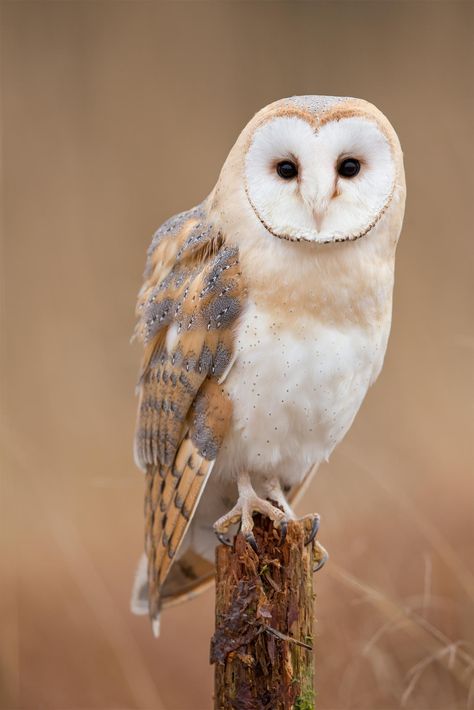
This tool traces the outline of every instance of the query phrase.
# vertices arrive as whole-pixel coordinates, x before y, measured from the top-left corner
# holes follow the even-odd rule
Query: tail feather
[[[147,562],[146,554],[144,553],[140,558],[137,568],[133,585],[130,606],[132,613],[136,615],[145,615],[149,613],[148,598]]]

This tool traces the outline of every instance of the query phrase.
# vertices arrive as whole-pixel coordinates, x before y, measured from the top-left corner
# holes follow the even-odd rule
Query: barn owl
[[[378,109],[364,100],[338,97],[301,96],[276,101],[258,112],[243,130],[226,159],[214,190],[201,204],[168,220],[155,234],[148,252],[144,284],[139,294],[137,336],[144,346],[135,447],[136,461],[146,474],[145,513],[145,554],[140,562],[132,596],[132,611],[149,614],[157,634],[160,608],[191,596],[212,581],[216,531],[222,540],[237,522],[250,544],[254,545],[252,514],[258,511],[271,518],[283,538],[287,522],[294,517],[290,504],[309,477],[346,434],[369,388],[381,370],[390,330],[395,252],[404,213],[405,185],[401,147],[393,127]]]

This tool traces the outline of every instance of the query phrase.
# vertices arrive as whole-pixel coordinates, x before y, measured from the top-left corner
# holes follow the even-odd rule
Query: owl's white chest
[[[303,477],[309,467],[326,459],[348,430],[361,404],[369,386],[381,369],[390,326],[390,316],[377,328],[368,329],[353,325],[342,327],[327,325],[310,316],[280,323],[269,312],[250,304],[240,323],[236,339],[237,359],[224,385],[233,402],[233,424],[221,450],[226,462],[224,474],[233,475],[243,469],[265,473],[275,473],[288,483],[295,483]]]

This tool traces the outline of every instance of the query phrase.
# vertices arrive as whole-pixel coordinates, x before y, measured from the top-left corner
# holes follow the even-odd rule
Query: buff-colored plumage
[[[327,457],[349,427],[369,387],[381,369],[390,326],[395,249],[403,215],[405,193],[401,150],[394,129],[376,108],[361,100],[320,97],[297,97],[270,104],[252,119],[231,151],[214,190],[201,205],[166,222],[155,235],[149,251],[144,285],[139,295],[137,333],[145,352],[139,387],[140,398],[135,448],[137,463],[146,471],[146,560],[141,563],[131,606],[140,614],[148,610],[156,628],[160,608],[195,593],[213,578],[213,522],[220,516],[216,529],[223,530],[242,516],[242,527],[251,526],[251,510],[266,510],[266,496],[279,502],[284,512],[267,509],[277,526],[293,514],[287,503],[309,478],[305,475]],[[332,164],[357,150],[361,156],[361,178],[351,183],[341,180]],[[274,164],[288,156],[299,164],[298,180],[290,184],[275,177]],[[239,504],[226,516],[238,496]]]
[[[146,552],[148,559],[148,583],[151,616],[155,617],[159,610],[160,590],[200,497],[229,424],[230,400],[218,383],[231,361],[233,350],[232,326],[241,311],[244,293],[236,248],[227,248],[218,232],[202,221],[205,206],[166,223],[156,234],[149,253],[146,281],[140,294],[138,306],[139,323],[137,333],[145,345],[145,355],[140,384],[140,400],[136,439],[136,458],[146,472],[145,519],[146,527]]]

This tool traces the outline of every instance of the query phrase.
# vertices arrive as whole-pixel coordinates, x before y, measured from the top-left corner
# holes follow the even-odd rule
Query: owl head
[[[231,152],[221,174],[220,185],[240,192],[238,203],[244,201],[253,218],[273,237],[291,241],[324,244],[357,240],[369,234],[387,210],[398,188],[404,189],[402,153],[395,131],[382,113],[368,102],[351,98],[304,96],[280,100],[261,110],[245,128]]]

